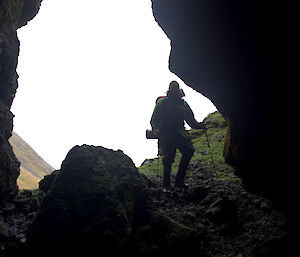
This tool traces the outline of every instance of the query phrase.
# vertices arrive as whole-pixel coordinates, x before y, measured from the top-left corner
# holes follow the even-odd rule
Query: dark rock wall
[[[19,163],[14,155],[8,140],[13,129],[13,115],[10,110],[18,85],[17,81],[18,77],[16,70],[18,60],[19,48],[19,42],[16,30],[25,24],[37,14],[42,0],[4,0],[0,2],[0,203],[4,201],[9,201],[14,198],[18,190],[16,180],[19,174]]]
[[[154,17],[171,41],[171,50],[169,64],[170,70],[176,74],[188,85],[209,98],[226,118],[228,123],[228,130],[224,153],[227,162],[235,167],[236,172],[243,180],[245,187],[279,202],[283,196],[278,194],[278,186],[285,186],[278,163],[274,163],[274,157],[278,155],[274,142],[273,133],[274,125],[272,113],[280,105],[275,100],[274,89],[280,84],[279,77],[282,73],[284,64],[281,59],[284,26],[282,22],[282,17],[278,15],[280,7],[265,1],[242,1],[232,0],[228,1],[216,0],[207,1],[203,0],[152,0]]]

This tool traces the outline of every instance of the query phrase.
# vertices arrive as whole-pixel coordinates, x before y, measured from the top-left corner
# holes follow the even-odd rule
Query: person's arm
[[[197,121],[194,116],[194,114],[190,107],[187,103],[188,102],[183,103],[185,104],[186,110],[186,116],[185,120],[190,127],[194,129],[205,129],[205,124],[202,122],[197,122]]]
[[[161,110],[160,106],[162,101],[161,99],[160,101],[158,101],[154,109],[151,119],[150,123],[152,128],[152,130],[154,133],[154,134],[158,136],[159,132],[160,115]]]

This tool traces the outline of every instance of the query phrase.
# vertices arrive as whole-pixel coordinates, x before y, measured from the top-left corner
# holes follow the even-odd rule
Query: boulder
[[[164,254],[191,253],[201,250],[202,235],[195,230],[171,219],[163,213],[151,209],[151,199],[148,193],[149,182],[146,177],[140,174],[131,159],[120,150],[115,151],[100,147],[81,145],[71,149],[57,174],[51,187],[43,201],[40,212],[35,220],[28,230],[26,247],[21,252],[33,256],[40,256],[41,252],[45,256],[65,255],[78,256],[99,256],[102,252],[113,256],[120,255],[148,256]]]
[[[54,171],[50,174],[45,176],[39,183],[39,189],[45,192],[46,193],[51,189],[52,185],[54,182],[56,177],[59,172],[59,170],[56,170]]]
[[[44,200],[41,211],[28,231],[28,240],[35,250],[37,246],[54,254],[64,252],[68,254],[87,253],[92,255],[98,252],[108,251],[113,254],[124,252],[128,247],[128,240],[134,224],[144,215],[145,207],[147,182],[139,173],[132,160],[121,151],[116,151],[94,146],[83,145],[72,148],[64,160],[50,191]]]

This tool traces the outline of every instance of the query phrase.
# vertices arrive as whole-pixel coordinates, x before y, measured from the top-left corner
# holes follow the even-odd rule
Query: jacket
[[[156,105],[152,115],[150,123],[153,131],[157,129],[160,131],[160,136],[167,136],[170,134],[178,133],[186,135],[184,124],[185,120],[191,128],[198,129],[202,127],[201,123],[199,123],[195,120],[194,115],[190,107],[186,101],[182,98],[176,101],[173,100],[166,96],[167,97],[160,97]]]

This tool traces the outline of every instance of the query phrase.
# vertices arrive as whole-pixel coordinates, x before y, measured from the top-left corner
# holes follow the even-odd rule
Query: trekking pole
[[[158,147],[157,162],[157,175],[156,173],[157,177],[156,175],[157,187],[156,191],[157,193],[157,199],[159,195],[159,175],[160,171],[159,173],[160,169],[159,162],[160,156],[159,145]]]
[[[204,131],[206,136],[207,142],[207,143],[209,150],[213,166],[214,170],[216,170],[216,168],[212,153],[208,137],[206,130],[206,126],[204,123]]]
[[[157,159],[158,157],[157,166],[157,184],[159,181],[159,157],[160,157],[158,154]]]

